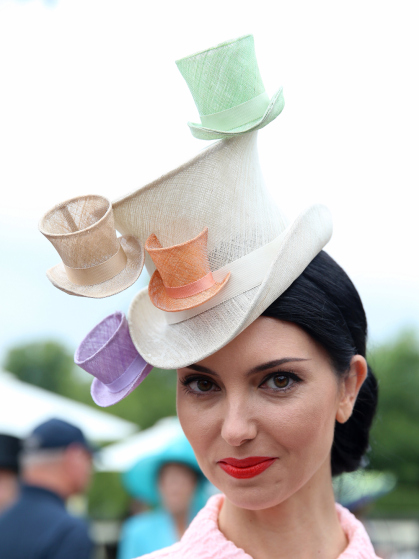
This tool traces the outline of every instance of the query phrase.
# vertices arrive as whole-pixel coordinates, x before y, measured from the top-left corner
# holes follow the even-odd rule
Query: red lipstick
[[[253,457],[249,457],[244,459],[226,458],[218,461],[219,466],[228,474],[233,477],[240,479],[246,479],[254,477],[260,474],[268,468],[277,459],[270,457],[260,457],[257,456]]]

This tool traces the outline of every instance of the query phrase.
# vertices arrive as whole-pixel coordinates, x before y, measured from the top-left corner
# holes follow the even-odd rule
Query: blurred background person
[[[18,456],[20,449],[21,441],[16,437],[5,434],[0,434],[0,514],[14,503],[17,498],[19,490],[18,471],[19,471],[18,462]]]
[[[88,533],[88,528],[83,520],[70,515],[65,508],[65,500],[73,495],[83,493],[89,484],[92,468],[92,449],[79,428],[59,419],[51,419],[39,425],[23,443],[23,449],[20,459],[22,486],[20,496],[14,505],[0,516],[0,557],[10,559],[91,559],[93,550],[93,545]]]
[[[184,434],[158,451],[140,459],[123,475],[123,481],[129,495],[156,508],[131,517],[123,523],[118,551],[117,559],[132,559],[167,546],[179,541],[194,516],[204,505],[212,487],[202,474],[192,450]]]

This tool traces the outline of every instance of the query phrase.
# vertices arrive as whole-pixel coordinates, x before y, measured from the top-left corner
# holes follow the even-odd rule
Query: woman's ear
[[[341,391],[339,404],[336,415],[336,420],[340,423],[344,423],[349,419],[352,414],[353,408],[360,389],[367,376],[368,370],[367,362],[363,356],[359,355],[354,355],[351,360],[349,372],[343,381]]]

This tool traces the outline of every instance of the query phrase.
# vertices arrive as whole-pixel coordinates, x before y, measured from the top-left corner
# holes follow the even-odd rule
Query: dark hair
[[[364,309],[357,290],[343,269],[325,252],[321,251],[283,294],[266,309],[262,315],[297,324],[326,349],[338,377],[344,377],[349,368],[351,359],[354,355],[359,354],[365,357],[366,353],[367,323]],[[368,448],[369,432],[377,405],[378,392],[377,381],[372,371],[368,365],[368,375],[360,390],[351,416],[344,424],[336,421],[331,456],[331,467],[333,476],[356,470],[360,466],[361,460]]]

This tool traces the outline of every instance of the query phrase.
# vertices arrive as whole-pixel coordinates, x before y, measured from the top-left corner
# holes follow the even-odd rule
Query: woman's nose
[[[246,442],[255,438],[257,433],[256,423],[252,417],[251,411],[244,403],[236,402],[229,402],[224,417],[221,431],[221,435],[228,444],[232,446],[240,446]]]

